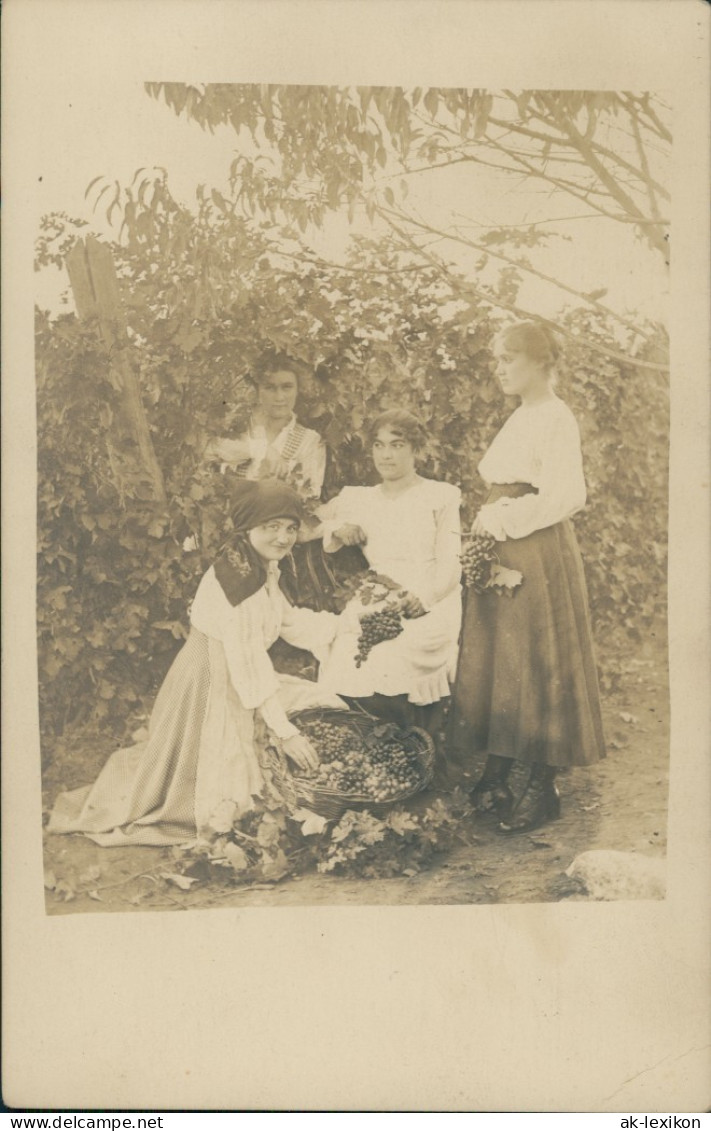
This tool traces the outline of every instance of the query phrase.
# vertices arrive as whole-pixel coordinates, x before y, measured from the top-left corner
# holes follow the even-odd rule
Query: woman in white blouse
[[[508,599],[491,592],[467,594],[452,715],[451,742],[461,756],[488,755],[484,770],[471,795],[478,811],[494,811],[501,819],[497,830],[505,835],[526,832],[559,815],[561,803],[554,779],[558,768],[593,763],[605,755],[596,667],[593,652],[583,566],[570,519],[586,502],[579,431],[574,415],[552,390],[558,348],[552,332],[536,322],[523,322],[504,331],[495,344],[498,375],[504,394],[518,396],[521,402],[495,438],[478,467],[491,492],[475,519],[472,533],[487,533],[497,540],[496,552],[501,565],[520,571],[524,580]],[[530,767],[528,782],[516,805],[507,780],[515,760]]]
[[[244,430],[235,438],[218,438],[208,442],[204,458],[236,472],[239,477],[254,480],[274,477],[286,479],[304,495],[316,498],[321,496],[326,466],[326,447],[321,436],[298,421],[294,411],[298,394],[298,379],[294,363],[284,354],[268,354],[255,366],[251,376],[257,387],[257,403]]]
[[[295,544],[303,511],[299,497],[292,488],[276,480],[238,484],[232,521],[235,532],[201,580],[190,611],[191,633],[166,676],[153,709],[145,743],[113,753],[93,786],[59,796],[49,823],[50,833],[84,832],[100,845],[166,845],[189,842],[227,806],[237,816],[253,807],[255,798],[269,788],[260,759],[266,729],[281,740],[286,755],[302,770],[317,766],[316,751],[290,720],[289,713],[312,706],[345,707],[344,701],[313,683],[275,673],[268,652],[278,635],[324,659],[339,628],[348,625],[352,613],[340,616],[290,606],[280,587],[279,563]]]
[[[371,569],[397,583],[407,595],[397,599],[405,615],[404,630],[398,637],[377,644],[359,667],[356,663],[358,627],[339,635],[319,673],[319,682],[323,687],[358,701],[374,712],[436,732],[440,707],[447,701],[454,674],[461,621],[460,488],[448,483],[424,478],[416,471],[416,459],[426,443],[426,430],[411,413],[393,408],[376,417],[370,428],[374,466],[382,481],[377,486],[348,486],[320,510],[324,550],[329,554],[345,546],[359,545]]]

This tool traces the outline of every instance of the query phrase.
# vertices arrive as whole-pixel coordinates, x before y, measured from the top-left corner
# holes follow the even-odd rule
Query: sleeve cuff
[[[498,541],[505,541],[507,537],[496,503],[481,506],[477,516],[481,524],[488,533]]]

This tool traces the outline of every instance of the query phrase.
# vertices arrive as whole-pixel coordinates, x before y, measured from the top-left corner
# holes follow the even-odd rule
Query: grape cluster
[[[371,651],[378,643],[395,638],[404,630],[400,614],[397,608],[391,605],[385,605],[380,608],[364,616],[360,623],[360,632],[355,660],[355,664],[358,669],[368,657]]]
[[[354,751],[358,741],[358,735],[349,727],[317,720],[312,720],[300,726],[301,733],[308,738],[317,751],[322,765],[347,758]]]
[[[462,571],[467,587],[472,588],[477,592],[483,592],[490,578],[492,564],[497,560],[495,552],[496,541],[491,535],[473,535],[467,542],[462,553]]]
[[[302,731],[317,748],[321,761],[319,768],[310,780],[314,785],[331,789],[341,793],[356,793],[378,802],[384,802],[416,789],[421,781],[421,770],[416,754],[407,750],[399,739],[391,734],[380,737],[372,735],[364,741],[350,727],[311,721],[302,727]]]

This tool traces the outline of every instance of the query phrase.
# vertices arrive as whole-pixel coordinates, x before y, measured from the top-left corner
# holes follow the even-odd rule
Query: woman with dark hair
[[[302,504],[295,490],[276,480],[238,484],[232,518],[234,532],[200,582],[190,610],[190,634],[166,676],[152,712],[146,742],[113,753],[93,786],[59,796],[50,820],[50,833],[84,832],[102,846],[138,844],[167,845],[191,841],[225,802],[233,804],[236,813],[248,811],[268,787],[259,754],[267,731],[279,739],[288,758],[301,770],[314,769],[319,761],[314,749],[288,718],[292,712],[315,706],[345,707],[342,699],[309,681],[276,674],[267,651],[279,636],[324,658],[337,632],[352,617],[291,607],[280,587],[279,563],[294,546],[302,516]]]
[[[256,479],[275,477],[288,480],[305,496],[320,498],[326,469],[326,448],[321,436],[298,421],[294,410],[299,390],[297,364],[284,354],[272,352],[264,355],[252,371],[251,377],[256,386],[257,402],[244,431],[234,439],[222,438],[211,440],[206,449],[204,459],[233,469],[241,478]]]
[[[320,511],[324,549],[332,553],[346,546],[359,546],[372,570],[396,582],[405,595],[387,598],[396,601],[405,619],[402,634],[376,645],[364,661],[356,663],[358,630],[340,634],[318,676],[321,686],[364,704],[376,713],[435,730],[439,720],[439,710],[450,694],[461,618],[459,488],[447,483],[424,478],[416,471],[416,461],[428,438],[423,425],[409,412],[394,408],[379,415],[369,428],[374,465],[382,481],[376,486],[346,487]]]
[[[605,755],[596,667],[593,653],[586,587],[582,562],[570,519],[586,502],[579,430],[574,416],[552,389],[559,346],[549,328],[535,322],[523,322],[504,330],[495,342],[494,353],[503,393],[520,398],[520,404],[498,433],[478,467],[490,490],[486,504],[480,508],[471,532],[495,537],[498,562],[523,574],[523,582],[509,599],[490,591],[467,593],[451,725],[451,743],[462,759],[488,756],[482,775],[471,793],[478,811],[493,811],[500,819],[498,832],[509,835],[529,831],[558,816],[561,804],[554,779],[559,768],[594,763]],[[507,780],[515,761],[530,767],[527,785],[516,805]]]

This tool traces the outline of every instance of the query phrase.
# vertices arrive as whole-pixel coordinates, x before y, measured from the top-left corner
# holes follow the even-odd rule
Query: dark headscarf
[[[220,551],[214,564],[215,575],[231,605],[237,606],[260,589],[266,583],[267,573],[264,563],[248,539],[248,532],[255,527],[280,518],[288,518],[298,523],[302,522],[303,510],[300,498],[295,490],[276,478],[254,481],[246,480],[238,484],[235,491],[232,514],[235,533]]]

